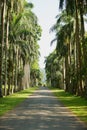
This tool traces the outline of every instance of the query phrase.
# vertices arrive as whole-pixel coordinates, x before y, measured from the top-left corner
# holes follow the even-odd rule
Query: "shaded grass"
[[[87,123],[87,100],[85,100],[85,99],[78,96],[78,97],[74,95],[70,95],[72,94],[66,92],[63,90],[62,90],[55,88],[56,89],[52,88],[50,89],[53,91],[54,95],[58,97],[58,99],[60,99],[63,103],[63,104],[69,108],[72,112],[78,116],[80,120],[85,121],[83,122]]]
[[[38,88],[36,87],[32,87],[30,88],[16,93],[3,98],[0,98],[0,116],[4,115],[4,114],[10,110],[11,110],[15,107],[20,103],[24,101],[28,96],[29,98],[29,94],[30,95]]]

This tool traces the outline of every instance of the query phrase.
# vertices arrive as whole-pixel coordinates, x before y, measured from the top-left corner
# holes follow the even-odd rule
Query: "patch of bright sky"
[[[39,62],[40,68],[44,68],[45,66],[44,61],[46,56],[48,56],[54,49],[56,45],[55,42],[51,47],[50,44],[51,42],[55,37],[54,33],[49,33],[50,28],[55,24],[56,20],[56,15],[58,15],[58,0],[28,0],[28,1],[33,3],[34,4],[34,8],[33,11],[36,15],[38,17],[38,21],[40,25],[41,26],[43,31],[42,32],[42,36],[40,41],[38,42],[40,46],[40,54],[41,54]]]

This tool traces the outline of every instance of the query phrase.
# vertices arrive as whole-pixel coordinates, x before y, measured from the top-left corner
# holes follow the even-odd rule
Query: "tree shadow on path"
[[[80,121],[76,119],[74,115],[68,111],[68,109],[63,106],[56,98],[51,92],[51,91],[46,88],[42,87],[38,90],[31,96],[22,103],[17,107],[9,113],[1,118],[0,119],[0,130],[87,130],[87,127],[83,125]]]

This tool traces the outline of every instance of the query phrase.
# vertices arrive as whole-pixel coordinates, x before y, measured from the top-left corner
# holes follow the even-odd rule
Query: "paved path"
[[[68,109],[63,106],[53,95],[47,88],[41,87],[40,89],[36,91],[36,92],[17,107],[13,110],[4,116],[0,118],[0,130],[87,130],[87,126],[86,128],[80,121],[79,122],[73,114],[68,111]]]

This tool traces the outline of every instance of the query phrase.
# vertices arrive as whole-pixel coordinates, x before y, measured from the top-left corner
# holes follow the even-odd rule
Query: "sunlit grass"
[[[16,106],[23,101],[37,89],[37,87],[31,87],[28,89],[24,90],[20,92],[18,92],[16,93],[3,98],[0,98],[0,116],[4,115],[5,113],[12,109]]]
[[[65,90],[56,89],[52,88],[51,90],[52,90],[56,97],[57,95],[58,99],[60,99],[63,103],[65,105],[75,114],[81,119],[79,120],[85,121],[83,122],[87,123],[87,100],[78,96],[79,97],[70,94],[66,92],[63,91]]]

